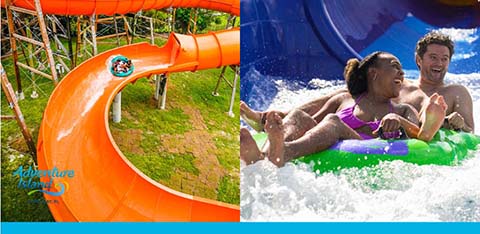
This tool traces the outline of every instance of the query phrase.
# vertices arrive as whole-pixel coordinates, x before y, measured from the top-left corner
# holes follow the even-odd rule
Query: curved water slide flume
[[[108,126],[109,108],[115,95],[128,84],[140,78],[156,74],[199,70],[240,63],[240,29],[235,29],[195,36],[191,35],[171,34],[167,43],[162,48],[144,43],[134,44],[107,51],[89,59],[70,72],[57,86],[51,96],[44,113],[37,144],[39,170],[74,170],[74,178],[62,178],[54,177],[54,184],[63,184],[67,189],[63,195],[59,196],[44,195],[47,201],[57,200],[58,203],[48,203],[51,212],[56,221],[238,221],[240,213],[238,206],[228,204],[182,193],[162,185],[143,174],[123,155],[114,141]],[[169,7],[204,7],[238,15],[239,0],[229,1],[128,1],[123,0],[69,1],[53,1],[41,1],[44,13],[63,14],[102,14],[123,13],[145,9]],[[113,76],[108,69],[108,64],[113,57],[121,54],[131,59],[135,69],[131,76],[123,78]],[[25,7],[33,5],[28,1],[14,1],[15,5]],[[48,182],[48,178],[42,178],[42,182]]]

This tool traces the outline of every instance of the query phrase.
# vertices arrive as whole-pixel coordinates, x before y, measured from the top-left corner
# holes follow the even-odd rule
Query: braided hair
[[[368,70],[371,66],[375,66],[378,59],[379,54],[386,53],[382,51],[378,51],[373,53],[372,53],[367,56],[361,61],[355,58],[348,60],[344,72],[344,77],[346,81],[348,90],[352,96],[356,96],[363,93],[367,91],[368,85],[367,76]]]

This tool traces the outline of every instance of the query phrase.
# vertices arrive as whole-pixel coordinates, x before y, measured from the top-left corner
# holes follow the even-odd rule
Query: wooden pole
[[[76,66],[78,62],[78,55],[81,49],[81,45],[82,41],[81,40],[82,32],[81,28],[82,20],[82,16],[79,16],[77,19],[76,27],[77,29],[77,38],[75,48],[75,53],[73,61],[73,67],[77,67]]]
[[[153,22],[153,18],[150,18],[149,20],[150,30],[150,34],[151,44],[153,45],[155,44],[154,39],[154,31]]]
[[[129,25],[127,20],[125,16],[126,15],[122,15],[122,16],[124,23],[125,34],[127,42],[127,44],[131,44],[133,41],[133,34],[132,32],[132,37],[129,36]]]
[[[71,28],[70,16],[66,16],[67,27],[66,30],[67,30],[68,44],[69,56],[71,63],[70,62],[70,67],[72,70],[75,66],[73,55],[73,47],[72,43]]]
[[[91,17],[91,32],[92,36],[93,50],[93,56],[94,56],[98,54],[97,47],[96,30],[96,15],[94,12]]]
[[[116,39],[117,47],[120,47],[120,42],[119,33],[117,25],[116,17],[117,16],[113,15],[113,21],[115,33]],[[128,42],[128,35],[127,37],[127,44]]]
[[[10,107],[13,109],[15,117],[20,128],[23,136],[29,149],[32,154],[35,164],[37,164],[36,152],[36,148],[30,133],[25,122],[24,117],[19,106],[12,87],[8,79],[5,71],[1,63],[0,65],[1,81],[1,85]]]
[[[48,34],[42,11],[41,5],[39,0],[34,0],[37,13],[38,21],[44,45],[44,48],[46,52],[47,58],[50,66],[51,74],[55,87],[58,83],[58,77],[55,66],[55,62],[54,60],[52,51],[50,47],[50,43],[49,41]]]
[[[16,79],[17,89],[17,93],[20,100],[21,100],[25,97],[24,96],[22,88],[21,79],[19,69],[17,65],[18,59],[18,54],[16,40],[14,36],[13,37],[14,32],[14,28],[13,15],[10,8],[11,6],[11,0],[6,0],[6,8],[8,24],[9,34],[10,32],[10,41],[12,52],[14,64],[14,70]]]

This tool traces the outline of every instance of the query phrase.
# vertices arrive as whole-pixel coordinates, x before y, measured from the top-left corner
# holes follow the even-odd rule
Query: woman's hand
[[[383,132],[394,132],[400,129],[402,121],[401,120],[401,116],[398,116],[400,115],[393,113],[391,113],[384,116],[381,121],[380,124],[379,128],[381,127],[383,130]],[[378,134],[378,129],[371,133],[375,134]]]

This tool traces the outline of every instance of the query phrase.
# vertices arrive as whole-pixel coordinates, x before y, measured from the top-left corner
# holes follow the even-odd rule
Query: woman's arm
[[[405,131],[409,138],[416,138],[422,140],[429,141],[429,139],[426,139],[424,135],[419,134],[420,132],[418,116],[418,112],[411,106],[407,104],[400,104],[396,106],[397,113],[391,113],[385,116],[382,120],[380,124],[384,132],[392,132],[398,130],[401,126]],[[372,133],[374,134],[378,134],[378,129]]]
[[[402,110],[402,114],[403,120],[401,120],[401,124],[402,126],[405,130],[407,134],[410,138],[418,138],[418,134],[420,130],[419,125],[419,119],[418,117],[419,115],[416,109],[412,106],[408,104],[400,104],[400,106]]]
[[[372,132],[375,135],[377,135],[381,126],[384,132],[393,132],[399,130],[401,126],[402,127],[410,138],[418,138],[420,129],[417,124],[414,123],[404,117],[399,115],[399,114],[394,113],[390,113],[383,117],[381,121],[379,129],[376,130]]]

